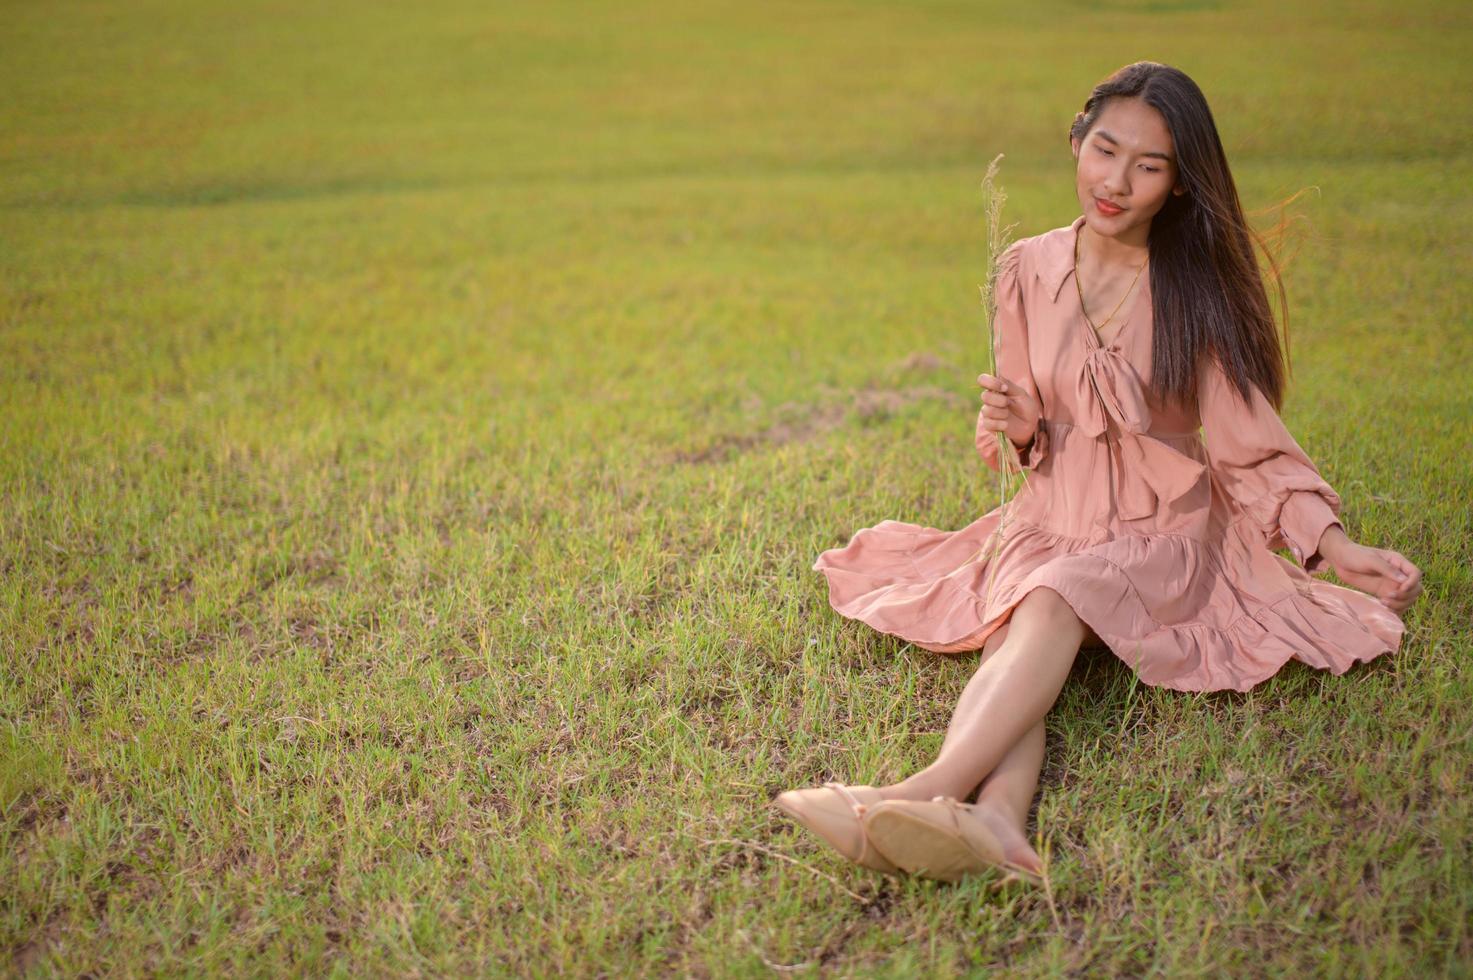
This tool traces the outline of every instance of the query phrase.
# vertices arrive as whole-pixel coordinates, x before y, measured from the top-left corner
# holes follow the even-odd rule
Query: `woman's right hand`
[[[988,429],[1004,432],[1016,447],[1025,446],[1035,437],[1041,414],[1041,405],[1020,386],[995,376],[985,373],[978,376],[978,383],[982,387],[981,398],[983,403],[981,425]]]
[[[1397,551],[1375,548],[1356,543],[1342,534],[1336,535],[1341,538],[1329,551],[1323,553],[1338,577],[1351,586],[1374,596],[1399,615],[1403,614],[1416,600],[1423,590],[1421,570]]]

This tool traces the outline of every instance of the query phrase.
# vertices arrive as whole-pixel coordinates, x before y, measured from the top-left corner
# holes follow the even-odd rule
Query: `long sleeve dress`
[[[830,603],[838,613],[934,653],[978,650],[1032,588],[1046,586],[1060,593],[1098,640],[1134,670],[1143,684],[1187,691],[1247,690],[1276,673],[1291,657],[1334,674],[1399,648],[1405,624],[1376,597],[1311,577],[1329,566],[1317,549],[1321,534],[1338,520],[1341,502],[1257,387],[1247,403],[1214,362],[1201,380],[1196,411],[1158,403],[1144,380],[1150,376],[1152,309],[1147,276],[1113,335],[1102,341],[1085,319],[1070,279],[1082,215],[1071,224],[1015,243],[1001,257],[995,291],[997,375],[1028,389],[1044,408],[1039,430],[1022,458],[1026,482],[1011,499],[955,532],[890,520],[857,532],[846,546],[822,552],[813,567],[826,576]],[[989,467],[999,468],[995,436],[979,415],[975,445]],[[1296,562],[1274,553],[1287,546]]]

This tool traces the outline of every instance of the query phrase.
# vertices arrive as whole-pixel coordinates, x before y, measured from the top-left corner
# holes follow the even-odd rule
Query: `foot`
[[[898,876],[902,871],[872,846],[860,822],[867,806],[883,802],[874,787],[862,784],[852,786],[830,781],[820,787],[782,792],[770,804],[794,819],[848,860],[867,868]]]
[[[887,800],[868,809],[862,820],[864,828],[877,851],[907,873],[940,881],[956,881],[965,876],[1002,868],[1006,861],[1002,846],[986,825],[965,813],[966,806],[952,797],[939,796],[930,801]]]
[[[1042,875],[1042,860],[1029,842],[1026,832],[1026,817],[1017,818],[1007,808],[984,796],[975,803],[969,803],[963,812],[970,814],[981,820],[1002,845],[1005,857],[1008,862],[1035,874]],[[929,785],[914,777],[897,783],[876,787],[875,791],[881,799],[928,801],[939,795],[946,795],[947,791],[943,785]]]
[[[982,822],[993,834],[1003,847],[1005,857],[1008,862],[1038,875],[1042,875],[1042,860],[1029,843],[1021,821],[1017,821],[1010,813],[987,798],[982,796],[967,812]]]

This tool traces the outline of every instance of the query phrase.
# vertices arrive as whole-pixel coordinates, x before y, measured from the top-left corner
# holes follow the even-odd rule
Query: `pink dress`
[[[845,547],[823,551],[813,567],[826,575],[830,602],[838,613],[937,653],[977,650],[1031,589],[1045,585],[1061,595],[1100,641],[1150,685],[1187,691],[1249,690],[1293,658],[1335,674],[1399,648],[1405,624],[1376,597],[1310,576],[1329,567],[1317,548],[1321,534],[1338,520],[1341,503],[1259,390],[1247,405],[1215,364],[1203,378],[1196,412],[1160,405],[1142,380],[1150,376],[1152,310],[1148,277],[1143,275],[1103,344],[1084,318],[1072,276],[1075,241],[1083,216],[1069,225],[1015,243],[1002,255],[996,287],[997,375],[1027,388],[1042,404],[1044,421],[1024,460],[1026,483],[1011,499],[960,530],[947,531],[891,520],[857,532]],[[975,445],[990,468],[999,468],[995,436],[979,419]],[[1298,564],[1274,553],[1286,545]]]

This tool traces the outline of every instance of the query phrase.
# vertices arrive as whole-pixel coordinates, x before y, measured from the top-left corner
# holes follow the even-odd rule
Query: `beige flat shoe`
[[[869,807],[884,802],[878,790],[868,785],[847,786],[841,783],[829,781],[816,788],[785,791],[777,796],[771,804],[798,822],[847,859],[867,868],[889,874],[901,875],[901,870],[872,846],[861,822],[861,818]]]
[[[863,829],[875,849],[903,871],[919,876],[945,881],[956,881],[965,876],[995,869],[1006,872],[1009,877],[1040,885],[1041,879],[1036,873],[1006,860],[1002,844],[982,820],[972,815],[973,804],[961,803],[951,796],[937,796],[930,801],[888,800],[868,807],[862,819]]]

